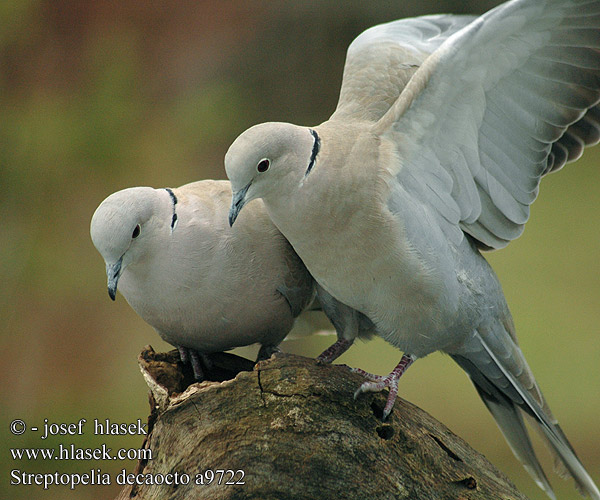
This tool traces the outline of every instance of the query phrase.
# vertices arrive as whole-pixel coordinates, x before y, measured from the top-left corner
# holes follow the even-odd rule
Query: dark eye
[[[262,159],[257,165],[257,171],[261,173],[265,172],[269,168],[270,164],[270,160],[265,158],[266,159]]]
[[[141,229],[140,224],[136,225],[133,231],[132,235],[132,239],[134,239],[138,237],[140,233]]]

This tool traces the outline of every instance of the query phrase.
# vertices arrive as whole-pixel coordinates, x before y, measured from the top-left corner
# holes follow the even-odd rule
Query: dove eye
[[[138,237],[140,233],[141,229],[140,224],[136,225],[133,231],[132,235],[132,239],[134,239]]]
[[[258,172],[261,173],[265,172],[270,166],[270,160],[265,158],[258,162],[257,167],[256,167]]]

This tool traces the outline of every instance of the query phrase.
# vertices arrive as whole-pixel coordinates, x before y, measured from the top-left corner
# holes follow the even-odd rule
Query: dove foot
[[[375,382],[379,382],[384,380],[384,379],[388,377],[389,376],[384,376],[373,374],[369,372],[367,372],[359,368],[351,368],[351,371],[360,375],[366,378],[371,381]]]
[[[416,360],[416,356],[404,354],[398,364],[390,374],[386,376],[374,375],[359,369],[353,369],[354,372],[363,375],[369,380],[363,383],[354,394],[355,400],[361,393],[368,392],[377,392],[382,391],[385,387],[389,388],[389,393],[386,404],[383,411],[383,416],[382,421],[386,420],[394,405],[397,396],[399,379],[412,363]]]
[[[316,359],[318,364],[328,364],[332,362],[340,356],[349,349],[353,345],[353,341],[341,338],[336,341],[336,342],[320,354]]]

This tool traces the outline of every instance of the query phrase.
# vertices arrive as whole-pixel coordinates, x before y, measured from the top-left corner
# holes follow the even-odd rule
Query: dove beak
[[[237,192],[233,193],[232,202],[231,208],[229,212],[229,222],[230,226],[234,226],[233,225],[243,207],[247,202],[246,195],[251,184],[251,181],[243,188]]]
[[[121,274],[122,268],[122,262],[123,258],[122,257],[114,263],[110,264],[106,264],[106,268],[108,289],[108,293],[110,297],[113,301],[116,299],[116,295],[118,282]]]

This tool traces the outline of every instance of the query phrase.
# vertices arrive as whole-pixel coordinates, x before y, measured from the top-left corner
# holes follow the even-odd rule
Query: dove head
[[[90,232],[93,243],[104,259],[106,267],[109,297],[115,300],[118,281],[126,267],[142,258],[148,247],[147,240],[157,228],[153,227],[157,224],[157,218],[153,216],[160,207],[158,191],[149,187],[136,187],[122,190],[111,195],[100,204],[92,218]]]
[[[291,188],[299,185],[307,172],[311,168],[318,153],[320,143],[317,133],[312,129],[286,123],[264,123],[252,127],[244,132],[233,142],[225,156],[225,168],[232,187],[233,197],[229,218],[231,226],[245,204],[256,198],[262,198],[268,201],[270,196],[286,196]]]

